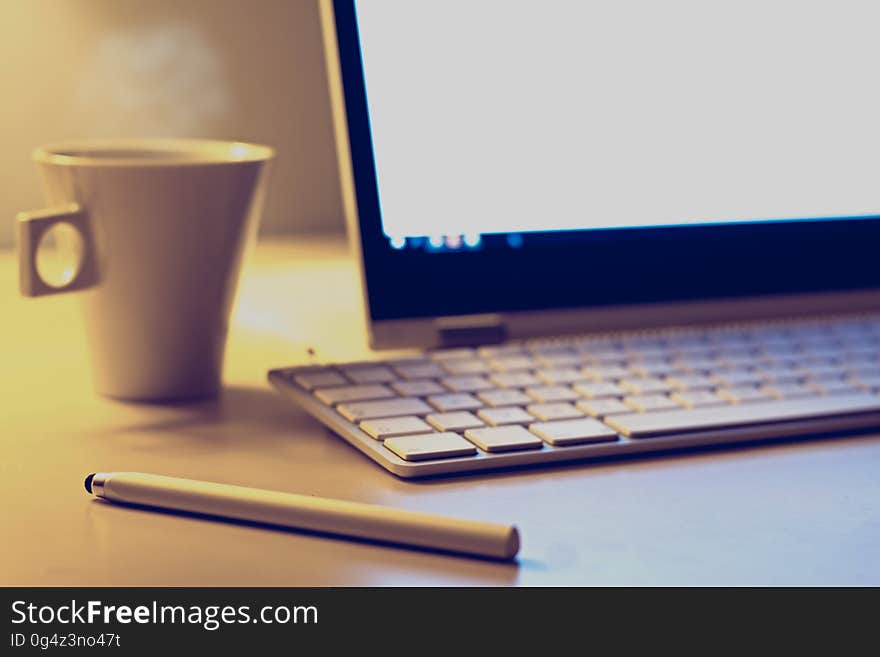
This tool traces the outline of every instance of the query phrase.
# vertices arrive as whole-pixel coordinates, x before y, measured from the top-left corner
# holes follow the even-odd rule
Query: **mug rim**
[[[157,167],[225,164],[266,161],[275,157],[275,149],[269,146],[247,142],[206,139],[168,138],[107,139],[95,139],[62,141],[46,144],[35,149],[32,154],[34,162],[68,166],[111,167]],[[139,157],[125,156],[132,151],[142,151],[150,153],[152,157]],[[111,155],[115,151],[119,152],[119,157]]]

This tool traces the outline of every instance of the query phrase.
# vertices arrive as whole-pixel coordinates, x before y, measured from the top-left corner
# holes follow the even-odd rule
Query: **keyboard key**
[[[582,417],[584,413],[570,403],[541,403],[528,406],[526,410],[539,420],[544,421],[562,420]]]
[[[427,379],[438,378],[445,376],[445,372],[435,363],[419,363],[421,364],[403,365],[394,366],[394,369],[400,377],[409,380]]]
[[[656,377],[668,375],[679,371],[679,366],[664,360],[649,360],[640,362],[634,362],[629,368],[632,373],[645,377]]]
[[[315,396],[326,404],[331,405],[343,402],[373,400],[394,397],[396,396],[394,392],[386,386],[377,384],[359,385],[341,386],[329,388],[320,388],[314,391]]]
[[[442,394],[447,391],[437,383],[431,380],[409,380],[391,383],[390,385],[400,396],[424,396],[436,394]]]
[[[799,367],[795,369],[798,373],[811,378],[820,379],[839,379],[844,377],[844,371],[843,366],[839,364],[825,363],[811,363],[805,362]]]
[[[449,390],[455,392],[471,392],[495,388],[488,380],[481,376],[467,375],[465,376],[458,376],[441,379],[441,383]]]
[[[849,415],[880,412],[880,396],[866,393],[855,393],[851,395],[833,395],[801,399],[755,402],[746,404],[687,410],[673,410],[609,417],[605,422],[629,438],[637,438],[720,429],[731,427],[830,417],[843,417]]]
[[[738,386],[731,388],[722,388],[717,390],[717,394],[722,398],[733,403],[742,403],[747,402],[768,400],[770,396],[756,387],[752,386]]]
[[[530,373],[522,372],[513,372],[509,373],[499,373],[489,376],[489,380],[498,387],[505,388],[523,388],[529,386],[540,384],[540,381]]]
[[[579,401],[576,405],[578,409],[589,415],[600,419],[612,414],[629,413],[634,412],[634,409],[626,405],[620,400],[612,398],[584,401]]]
[[[557,369],[548,369],[538,370],[535,374],[540,380],[548,384],[552,384],[567,383],[575,381],[583,380],[584,376],[577,370],[573,368],[559,368]]]
[[[730,402],[720,397],[710,390],[696,390],[692,391],[685,391],[673,393],[670,398],[678,404],[687,408],[694,408],[699,407],[725,404]]]
[[[452,361],[444,361],[440,364],[447,373],[454,375],[481,374],[491,371],[487,363],[481,360],[456,360]]]
[[[521,370],[527,370],[535,368],[538,364],[531,357],[525,356],[510,356],[490,360],[489,365],[492,370],[502,372],[507,372]]]
[[[519,390],[513,389],[495,389],[477,393],[477,397],[485,404],[492,407],[523,405],[533,402],[531,398]]]
[[[398,398],[381,401],[351,402],[338,405],[336,410],[348,420],[354,422],[370,419],[412,415],[424,415],[433,411],[430,407],[418,398]]]
[[[490,359],[512,357],[524,355],[524,349],[522,345],[518,344],[508,344],[504,345],[482,346],[477,351],[478,355],[482,358]]]
[[[855,376],[848,380],[852,382],[857,388],[868,391],[872,390],[875,391],[880,392],[880,375],[873,376],[864,374]]]
[[[559,353],[541,354],[536,356],[535,360],[539,363],[541,367],[553,369],[581,365],[581,358],[572,352],[567,353]]]
[[[439,413],[427,415],[426,420],[432,426],[440,431],[455,431],[484,426],[484,422],[471,413],[463,411]]]
[[[567,386],[540,386],[527,388],[525,391],[529,398],[528,402],[534,401],[543,402],[572,401],[578,398],[578,394],[571,388]]]
[[[490,408],[478,410],[477,414],[483,421],[492,426],[497,426],[511,424],[528,424],[534,421],[535,417],[518,407],[502,407],[498,408]]]
[[[360,423],[360,428],[372,437],[380,440],[397,436],[415,434],[430,433],[434,430],[420,418],[413,416],[401,416],[403,417],[383,418],[379,418],[370,420],[366,420]]]
[[[610,442],[618,440],[617,432],[597,420],[590,418],[583,418],[571,420],[533,423],[528,429],[550,445],[558,446],[598,442]]]
[[[847,392],[854,392],[860,389],[854,383],[841,379],[829,379],[825,380],[811,382],[807,385],[818,394],[837,394]]]
[[[737,368],[719,372],[709,375],[709,380],[719,386],[729,387],[752,386],[761,382],[762,378],[760,374],[752,370],[742,369]]]
[[[465,432],[465,437],[484,451],[491,452],[499,452],[529,449],[540,449],[543,445],[542,440],[518,424],[500,427],[491,427],[479,429],[470,429]]]
[[[715,383],[705,375],[697,374],[676,374],[678,375],[667,376],[665,380],[671,387],[677,390],[686,390],[690,391],[699,390],[708,390],[717,387]]]
[[[310,391],[316,388],[345,385],[350,383],[338,373],[331,370],[317,370],[319,371],[305,372],[294,376],[294,381],[300,386]]]
[[[342,371],[349,380],[356,384],[379,383],[387,383],[396,380],[396,376],[389,368],[382,366],[376,367],[366,367],[344,368]]]
[[[459,435],[454,433],[445,432],[422,435],[415,435],[385,439],[384,446],[406,461],[414,461],[476,455],[477,451],[474,445]]]
[[[483,407],[482,403],[472,395],[465,393],[456,393],[451,394],[431,396],[427,398],[429,404],[439,411],[473,410]]]
[[[778,384],[796,382],[804,378],[791,367],[758,366],[755,371],[764,383],[771,383]]]
[[[616,397],[623,397],[627,393],[617,384],[605,381],[597,381],[599,382],[578,383],[573,386],[574,391],[583,397],[590,399],[594,399]]]
[[[648,395],[639,395],[627,397],[623,399],[623,403],[640,412],[643,412],[674,408],[680,408],[680,405],[668,396],[660,394],[652,394]]]
[[[615,347],[596,345],[583,345],[578,350],[579,355],[587,362],[597,365],[608,365],[619,364],[625,361],[628,357],[621,350]]]
[[[616,380],[625,379],[632,376],[632,372],[618,365],[599,365],[595,366],[589,366],[581,369],[581,373],[585,378],[596,381],[605,380]]]
[[[673,388],[670,384],[662,380],[655,378],[648,377],[636,379],[626,379],[619,381],[619,386],[628,392],[637,395],[645,395],[670,392]]]
[[[698,374],[709,373],[722,368],[725,363],[713,358],[684,358],[674,359],[672,363],[676,370],[683,373]]]
[[[816,392],[808,386],[797,382],[787,382],[783,383],[777,383],[761,386],[759,389],[767,395],[776,399],[814,396]]]

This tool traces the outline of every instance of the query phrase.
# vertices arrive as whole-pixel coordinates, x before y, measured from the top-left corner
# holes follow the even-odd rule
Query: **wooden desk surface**
[[[394,478],[279,397],[264,381],[269,367],[305,362],[309,345],[325,358],[359,358],[367,353],[356,271],[341,241],[310,239],[260,242],[244,272],[228,350],[225,393],[219,401],[175,406],[125,404],[98,398],[92,392],[76,295],[31,300],[19,299],[13,253],[0,252],[0,493],[3,501],[0,585],[443,585],[880,584],[880,435],[815,441],[501,473],[413,483]],[[517,564],[503,564],[123,508],[95,501],[83,491],[82,476],[94,470],[136,470],[364,501],[479,519],[516,522],[524,544]]]

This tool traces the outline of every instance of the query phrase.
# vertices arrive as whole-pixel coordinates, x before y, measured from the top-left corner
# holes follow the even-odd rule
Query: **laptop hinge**
[[[507,330],[499,315],[475,315],[466,317],[444,318],[436,319],[437,337],[438,345],[442,347],[455,347],[483,345],[504,342],[508,336]]]

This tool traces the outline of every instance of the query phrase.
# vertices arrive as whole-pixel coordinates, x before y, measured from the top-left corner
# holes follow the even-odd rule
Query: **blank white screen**
[[[384,231],[396,237],[874,215],[880,213],[880,85],[877,81],[880,64],[880,3],[851,1],[571,0],[566,1],[484,0],[367,0],[356,3]]]

